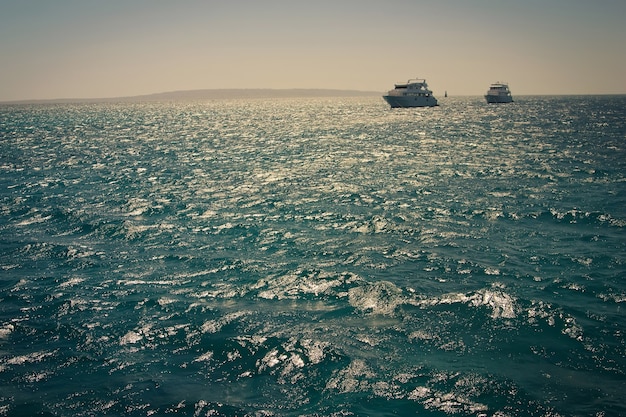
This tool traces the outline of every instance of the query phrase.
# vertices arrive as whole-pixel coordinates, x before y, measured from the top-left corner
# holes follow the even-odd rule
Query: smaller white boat
[[[489,89],[485,96],[487,103],[509,103],[513,101],[513,99],[507,83],[497,82],[493,84],[492,83]]]
[[[395,88],[383,96],[384,100],[393,108],[420,107],[428,107],[437,106],[437,100],[433,95],[426,82],[424,79],[411,79],[404,83],[395,84]]]

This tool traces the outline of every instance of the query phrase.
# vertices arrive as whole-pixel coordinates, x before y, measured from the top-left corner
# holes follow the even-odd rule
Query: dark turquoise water
[[[196,416],[626,416],[626,320],[626,96],[588,97],[521,97],[509,105],[487,105],[478,97],[442,99],[438,108],[390,110],[381,98],[243,100],[184,103],[0,106],[0,415],[111,416],[191,415]]]

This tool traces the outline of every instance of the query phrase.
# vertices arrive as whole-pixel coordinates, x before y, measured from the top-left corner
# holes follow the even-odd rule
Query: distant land
[[[0,102],[2,104],[73,103],[103,103],[126,102],[148,102],[171,101],[189,101],[223,99],[268,98],[324,97],[353,97],[376,96],[381,95],[381,92],[352,90],[324,89],[201,89],[199,90],[190,90],[166,92],[143,95],[121,97],[101,98],[68,98],[17,100]]]

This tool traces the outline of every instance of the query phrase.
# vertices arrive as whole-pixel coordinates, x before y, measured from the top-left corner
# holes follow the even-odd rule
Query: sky
[[[425,78],[435,95],[483,95],[493,81],[507,81],[514,95],[553,94],[626,94],[626,0],[219,0],[0,0],[0,101],[40,99],[118,97],[196,89],[261,88],[281,89],[298,88],[343,89],[384,92],[411,78]]]

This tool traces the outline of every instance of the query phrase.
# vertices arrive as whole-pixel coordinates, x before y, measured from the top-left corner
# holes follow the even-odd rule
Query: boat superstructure
[[[433,95],[426,82],[425,79],[411,79],[404,83],[399,83],[395,84],[395,88],[391,90],[382,98],[393,108],[420,107],[430,107],[438,105],[437,100]]]
[[[491,84],[490,88],[485,96],[487,103],[509,103],[513,101],[513,99],[507,83],[499,82]]]

